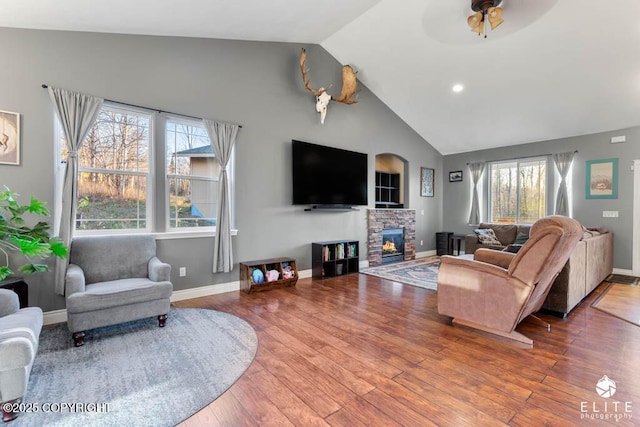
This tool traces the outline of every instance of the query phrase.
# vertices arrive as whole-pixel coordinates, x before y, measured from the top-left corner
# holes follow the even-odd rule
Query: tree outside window
[[[544,157],[536,159],[516,160],[501,162],[495,162],[490,165],[489,184],[489,217],[491,222],[526,223],[533,223],[537,220],[547,215],[546,208],[547,161]]]

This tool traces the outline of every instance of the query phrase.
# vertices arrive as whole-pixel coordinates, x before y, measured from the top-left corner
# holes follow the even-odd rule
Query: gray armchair
[[[170,306],[170,299],[173,288],[170,278],[171,266],[160,261],[156,256],[156,248],[155,237],[148,235],[130,235],[128,236],[85,236],[74,238],[70,248],[70,262],[66,275],[66,305],[68,317],[68,326],[77,347],[84,344],[85,331],[96,328],[154,316],[158,317],[160,327],[164,326]]]
[[[39,344],[39,337],[43,324],[43,311],[38,307],[19,308],[19,299],[15,292],[5,289],[0,289],[0,403],[19,403],[25,395],[31,370]],[[4,405],[0,405],[2,412],[2,418],[4,422],[10,421],[18,417],[18,412],[8,410]]]

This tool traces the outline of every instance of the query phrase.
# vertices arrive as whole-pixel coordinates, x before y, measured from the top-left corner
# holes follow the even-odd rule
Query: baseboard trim
[[[47,312],[43,314],[44,321],[44,325],[50,325],[59,323],[63,323],[67,321],[67,309],[57,309],[59,310],[54,310]]]
[[[416,255],[416,259],[421,258],[423,258],[437,255],[437,251],[435,250],[430,250],[428,251],[417,252]]]
[[[633,276],[633,270],[627,269],[625,269],[613,268],[613,274],[625,275],[629,276]]]

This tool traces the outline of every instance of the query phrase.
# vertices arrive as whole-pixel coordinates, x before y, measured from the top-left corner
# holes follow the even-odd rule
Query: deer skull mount
[[[316,97],[316,111],[321,114],[321,124],[324,124],[325,119],[328,106],[331,100],[349,105],[358,102],[356,93],[357,87],[357,80],[356,71],[349,65],[342,66],[342,87],[340,97],[336,98],[327,93],[326,89],[322,87],[316,90],[311,87],[307,74],[306,65],[306,51],[303,47],[300,57],[300,65],[305,88],[312,92]]]

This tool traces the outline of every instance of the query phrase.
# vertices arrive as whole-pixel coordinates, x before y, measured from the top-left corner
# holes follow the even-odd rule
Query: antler
[[[340,96],[337,98],[332,97],[333,101],[339,102],[347,104],[353,104],[358,102],[356,93],[357,87],[357,80],[356,71],[352,67],[348,65],[344,65],[342,68],[342,87]]]
[[[344,65],[342,68],[342,88],[339,98],[331,97],[332,101],[348,104],[353,104],[358,102],[356,93],[357,89],[357,72],[349,65]],[[306,50],[302,48],[300,59],[300,65],[305,88],[312,92],[315,96],[319,96],[327,90],[323,88],[316,90],[311,87],[307,74],[306,63]]]
[[[302,48],[300,59],[300,66],[304,83],[305,88],[312,92],[315,96],[319,96],[325,91],[324,87],[319,90],[316,90],[311,87],[307,74],[306,65],[306,49]]]

